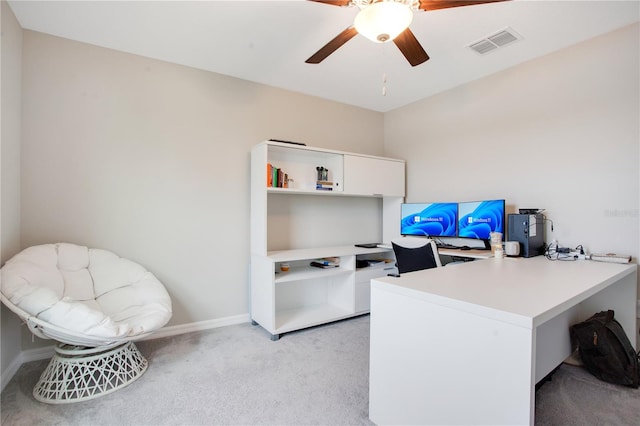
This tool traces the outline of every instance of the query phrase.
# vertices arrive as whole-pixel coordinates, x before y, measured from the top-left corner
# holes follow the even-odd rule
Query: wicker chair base
[[[63,404],[84,401],[96,398],[115,391],[129,384],[137,379],[146,371],[148,364],[133,342],[125,342],[116,346],[92,348],[88,348],[63,344],[58,344],[55,349],[55,354],[42,374],[33,391],[34,398],[39,401],[52,404]]]

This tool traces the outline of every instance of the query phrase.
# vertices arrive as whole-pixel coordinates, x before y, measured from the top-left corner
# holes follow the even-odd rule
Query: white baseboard
[[[33,349],[26,350],[21,353],[22,363],[47,359],[51,358],[54,354],[54,345]]]
[[[216,319],[173,326],[164,327],[141,340],[148,340],[206,330],[249,322],[250,318],[249,313],[245,314]],[[0,391],[4,390],[5,387],[17,372],[20,367],[23,363],[51,358],[54,353],[54,345],[45,347],[26,350],[19,353],[6,369],[2,373],[0,379]]]
[[[5,387],[21,366],[23,363],[34,361],[51,358],[54,353],[54,345],[40,348],[26,350],[19,353],[2,374],[0,391],[5,389]]]
[[[23,363],[22,358],[22,352],[12,360],[12,361],[2,373],[1,377],[0,386],[0,390],[4,390],[6,385],[16,373],[22,364]]]
[[[192,332],[201,331],[232,325],[234,325],[249,322],[250,320],[249,313],[245,314],[216,319],[185,324],[173,326],[165,327],[140,340],[148,340],[184,334]]]

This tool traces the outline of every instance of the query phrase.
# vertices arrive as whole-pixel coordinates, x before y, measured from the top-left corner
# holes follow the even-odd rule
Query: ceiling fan
[[[375,42],[382,43],[393,41],[411,65],[415,66],[427,61],[429,57],[409,28],[413,15],[413,10],[421,10],[425,11],[497,2],[508,0],[402,0],[308,0],[315,2],[344,7],[356,6],[360,8],[353,25],[344,30],[304,62],[317,65],[357,34],[361,34]]]

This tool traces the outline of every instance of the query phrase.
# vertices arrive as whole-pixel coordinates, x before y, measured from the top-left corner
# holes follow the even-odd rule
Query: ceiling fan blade
[[[310,1],[327,4],[337,6],[348,6],[350,2],[350,0],[308,0]]]
[[[416,38],[409,28],[408,28],[396,37],[393,41],[412,66],[418,65],[428,60],[429,56],[424,50]]]
[[[357,30],[353,27],[349,27],[342,32],[305,61],[307,63],[313,64],[317,64],[324,60],[331,54],[357,34]]]
[[[419,9],[426,11],[457,7],[464,6],[477,5],[481,4],[498,2],[507,1],[511,0],[475,0],[477,1],[469,0],[468,1],[462,0],[420,0]]]

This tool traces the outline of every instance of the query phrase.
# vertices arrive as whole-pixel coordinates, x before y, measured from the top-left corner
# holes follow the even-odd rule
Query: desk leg
[[[532,424],[534,412],[533,354],[535,334],[533,329],[513,325],[401,295],[373,285],[371,293],[370,397],[369,416],[377,424]]]
[[[580,304],[580,309],[579,314],[575,319],[573,323],[585,320],[596,312],[611,309],[615,311],[615,318],[622,326],[632,344],[637,350],[636,341],[638,333],[636,314],[637,304],[637,272],[626,276],[595,294]]]
[[[538,326],[536,330],[537,353],[536,358],[536,381],[541,379],[560,364],[574,351],[571,346],[569,328],[574,324],[581,322],[598,312],[610,309],[615,310],[615,319],[619,321],[632,344],[635,348],[637,332],[636,317],[637,281],[637,272],[624,277],[601,290],[574,306],[569,307],[562,313]]]

